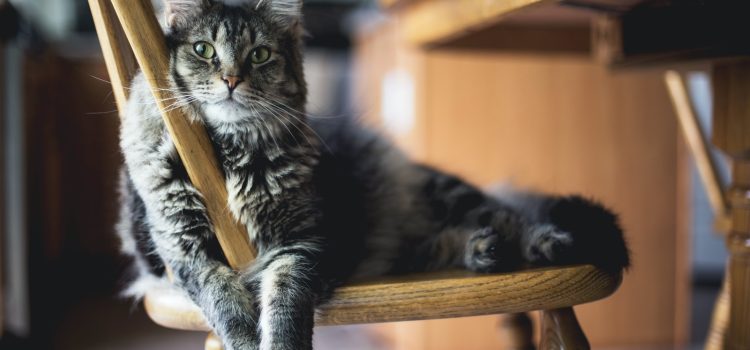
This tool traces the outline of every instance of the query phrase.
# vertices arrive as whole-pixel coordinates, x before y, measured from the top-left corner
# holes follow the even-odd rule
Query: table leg
[[[715,66],[713,72],[714,101],[713,142],[733,160],[732,183],[729,191],[730,213],[730,233],[727,239],[727,244],[730,254],[728,270],[728,277],[731,282],[729,288],[729,323],[725,340],[725,349],[750,349],[750,300],[747,295],[750,291],[750,61],[722,62]]]
[[[750,291],[750,160],[735,160],[733,175],[735,180],[730,193],[730,200],[732,208],[732,230],[727,242],[730,254],[729,271],[728,277],[731,282],[729,286],[730,294],[729,298],[730,310],[729,324],[725,346],[728,349],[750,349],[750,300],[747,295]]]
[[[704,350],[723,350],[725,345],[725,340],[729,319],[729,311],[730,307],[729,302],[729,291],[731,283],[729,277],[728,268],[727,270],[719,296],[718,296],[714,307],[711,324],[709,330]]]

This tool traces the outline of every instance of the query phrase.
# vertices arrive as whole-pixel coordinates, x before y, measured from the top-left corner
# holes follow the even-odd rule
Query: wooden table
[[[750,217],[750,59],[750,41],[746,38],[750,30],[750,21],[746,20],[749,9],[747,4],[703,4],[699,1],[588,0],[380,0],[383,6],[398,16],[407,42],[422,50],[450,48],[587,54],[603,65],[617,69],[650,66],[669,68],[691,61],[700,60],[711,63],[714,95],[713,128],[712,142],[733,160],[732,183],[726,196],[727,230],[727,244],[730,254],[725,287],[730,307],[725,307],[729,315],[716,317],[708,347],[718,349],[750,349]]]

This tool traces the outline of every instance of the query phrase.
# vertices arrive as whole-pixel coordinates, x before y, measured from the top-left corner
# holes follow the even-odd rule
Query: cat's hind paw
[[[560,230],[555,226],[550,224],[534,225],[527,236],[527,238],[522,247],[523,254],[526,261],[537,264],[559,264],[571,260],[573,252],[573,237],[570,233]]]
[[[477,230],[470,236],[465,247],[464,264],[467,269],[477,272],[494,272],[508,270],[518,266],[519,259],[513,248],[515,246],[509,242],[505,241],[497,231],[490,227],[486,227]]]

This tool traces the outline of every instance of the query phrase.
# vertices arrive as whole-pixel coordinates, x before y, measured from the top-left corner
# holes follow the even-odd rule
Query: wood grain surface
[[[728,270],[727,268],[721,290],[716,300],[709,329],[707,335],[704,350],[725,350],[727,327],[728,329],[729,319],[730,301],[729,292],[731,288]]]
[[[714,108],[713,131],[713,143],[732,157],[748,156],[750,151],[750,101],[749,95],[750,91],[750,61],[741,61],[718,64],[713,67],[713,104]]]
[[[717,167],[711,155],[707,138],[701,129],[699,122],[689,95],[686,82],[680,72],[670,70],[665,73],[665,79],[679,124],[699,172],[700,178],[707,193],[710,203],[718,221],[725,222],[729,214],[726,197],[718,175]]]
[[[586,350],[590,349],[590,345],[579,324],[573,309],[568,307],[568,308],[555,309],[542,311],[542,323],[541,338],[539,350]]]
[[[620,276],[612,276],[590,265],[537,269],[499,274],[475,274],[464,271],[453,271],[397,277],[358,283],[338,288],[330,301],[318,309],[316,316],[316,325],[336,325],[447,318],[521,312],[544,309],[551,309],[572,306],[604,298],[616,290],[620,282]],[[146,310],[154,322],[169,328],[192,330],[209,330],[199,309],[180,292],[173,289],[150,290],[145,297]]]
[[[545,3],[555,3],[555,0],[517,0],[497,1],[475,0],[433,0],[416,2],[407,6],[403,23],[406,36],[408,41],[416,45],[431,45],[449,40],[468,31],[475,30],[482,27],[486,27],[499,20],[502,16],[529,6]]]
[[[500,316],[498,324],[500,336],[505,340],[506,344],[504,350],[535,350],[533,322],[526,312],[522,313],[516,313],[504,314]]]
[[[250,244],[246,228],[235,219],[227,207],[227,192],[224,178],[216,158],[213,147],[203,125],[198,123],[192,123],[183,115],[181,110],[169,108],[171,93],[167,90],[168,56],[163,34],[154,16],[150,0],[112,0],[113,7],[120,21],[140,67],[148,81],[157,104],[161,110],[168,130],[192,182],[203,196],[216,236],[227,259],[232,267],[239,268],[249,265],[256,255],[254,247]]]
[[[724,344],[724,349],[750,349],[750,276],[750,97],[750,60],[722,62],[715,65],[713,71],[714,102],[713,129],[713,142],[733,159],[732,180],[728,197],[731,214],[730,230],[727,244],[730,254],[728,270],[729,312],[729,322]]]

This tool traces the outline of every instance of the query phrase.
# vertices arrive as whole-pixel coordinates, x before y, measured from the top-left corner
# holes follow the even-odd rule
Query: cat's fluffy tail
[[[572,264],[583,263],[593,264],[611,273],[618,273],[630,267],[630,254],[623,231],[620,225],[617,215],[597,201],[577,195],[560,196],[517,190],[506,186],[499,190],[493,191],[494,195],[503,202],[515,208],[531,221],[542,223],[551,223],[563,231],[569,232],[573,237],[572,249],[560,263],[568,263]]]
[[[576,263],[592,263],[610,272],[619,272],[630,267],[630,253],[621,227],[617,216],[601,204],[593,200],[576,195],[550,198],[548,217],[550,222],[565,231],[570,232],[573,236],[574,255],[571,262]]]

